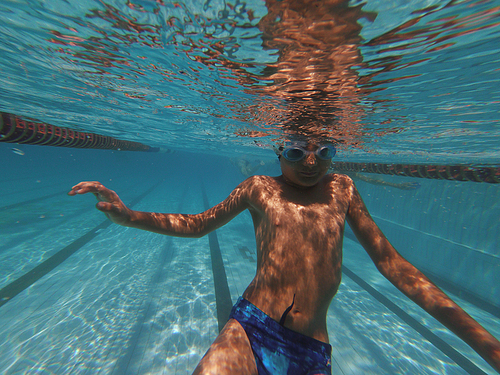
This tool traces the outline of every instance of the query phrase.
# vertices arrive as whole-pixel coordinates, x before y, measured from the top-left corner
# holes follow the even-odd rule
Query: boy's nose
[[[313,152],[309,152],[311,153],[308,153],[305,159],[305,163],[308,165],[315,165],[317,163],[316,156]]]

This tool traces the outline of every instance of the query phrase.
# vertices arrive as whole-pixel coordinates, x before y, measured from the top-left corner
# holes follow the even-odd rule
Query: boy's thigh
[[[253,375],[257,375],[257,370],[254,357],[250,343],[244,330],[240,324],[234,319],[230,319],[218,336],[198,365],[194,372],[195,375],[202,374],[219,375],[230,374]]]

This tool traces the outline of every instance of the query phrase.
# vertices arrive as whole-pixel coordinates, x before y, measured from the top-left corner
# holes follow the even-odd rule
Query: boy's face
[[[322,145],[308,143],[300,146],[305,150],[309,151],[304,158],[298,161],[288,161],[282,154],[280,158],[280,164],[283,175],[288,183],[302,187],[311,187],[317,184],[327,173],[331,163],[331,158],[324,160],[318,157],[314,152],[318,150]]]

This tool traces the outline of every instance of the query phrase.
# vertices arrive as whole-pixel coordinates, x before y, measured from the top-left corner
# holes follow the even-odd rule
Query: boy
[[[500,371],[500,343],[395,250],[371,218],[355,186],[349,177],[339,174],[327,174],[335,149],[331,144],[303,143],[297,142],[278,149],[282,173],[280,177],[252,176],[237,186],[225,201],[198,215],[148,213],[129,210],[115,193],[97,182],[82,182],[72,188],[68,195],[94,193],[99,201],[97,208],[106,214],[114,223],[168,235],[191,237],[200,237],[222,226],[247,208],[251,212],[254,225],[257,247],[257,269],[255,277],[233,309],[229,320],[195,370],[195,374],[331,374],[331,348],[328,342],[326,319],[328,309],[341,281],[342,239],[346,219],[358,239],[383,275],[410,298],[464,340],[498,371]]]

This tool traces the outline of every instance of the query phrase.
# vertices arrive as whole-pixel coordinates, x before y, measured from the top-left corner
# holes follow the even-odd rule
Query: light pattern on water
[[[498,162],[499,142],[498,112],[500,99],[497,87],[500,74],[496,67],[500,52],[495,43],[499,35],[497,1],[469,1],[457,2],[422,1],[410,2],[368,2],[312,5],[307,2],[260,1],[228,3],[221,1],[152,2],[90,1],[68,2],[4,2],[0,8],[2,57],[0,108],[4,111],[34,118],[54,124],[169,148],[194,148],[214,152],[263,153],[257,146],[298,134],[333,137],[343,143],[339,157],[351,160],[370,160],[483,164]]]

